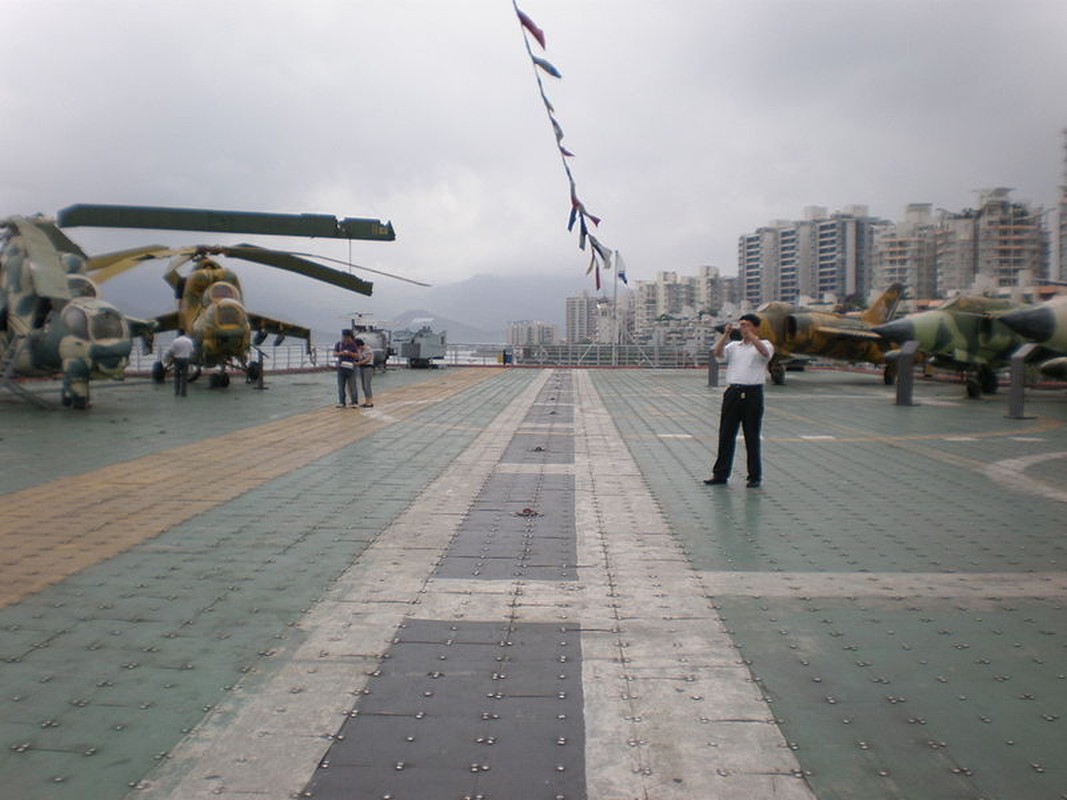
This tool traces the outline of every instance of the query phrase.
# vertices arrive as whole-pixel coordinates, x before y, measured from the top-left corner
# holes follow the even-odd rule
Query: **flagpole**
[[[618,316],[617,300],[618,294],[618,284],[619,278],[618,273],[619,255],[617,249],[614,252],[615,259],[613,305],[613,317],[612,364],[613,368],[618,366],[618,345],[619,339]]]

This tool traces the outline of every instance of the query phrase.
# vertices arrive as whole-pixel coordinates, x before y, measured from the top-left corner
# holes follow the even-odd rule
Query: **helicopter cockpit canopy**
[[[204,305],[208,305],[212,302],[227,299],[240,300],[240,293],[233,284],[223,281],[219,281],[212,284],[205,293],[204,298]]]
[[[68,304],[60,314],[65,325],[72,335],[83,339],[96,341],[129,338],[128,327],[122,315],[115,309],[104,306],[88,310],[80,305]]]
[[[97,287],[90,279],[83,275],[77,274],[69,274],[67,277],[67,283],[72,297],[77,297],[94,298],[98,297]]]

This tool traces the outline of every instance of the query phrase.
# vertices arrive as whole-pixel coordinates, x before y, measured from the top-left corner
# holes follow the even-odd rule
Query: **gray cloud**
[[[511,4],[505,0],[362,0],[137,2],[133,0],[3,0],[6,68],[0,76],[0,192],[4,213],[53,212],[74,202],[115,202],[372,216],[394,221],[396,243],[278,242],[440,284],[476,274],[570,273],[582,284],[588,257],[567,230],[568,189]],[[581,200],[604,220],[597,236],[625,254],[633,278],[709,264],[734,272],[737,236],[772,219],[798,217],[806,205],[869,204],[872,213],[893,218],[911,201],[955,208],[969,206],[982,186],[1011,185],[1020,198],[1052,206],[1061,180],[1067,65],[1060,40],[1067,27],[1067,4],[1054,0],[1026,0],[1010,5],[988,0],[841,0],[724,2],[717,0],[526,0],[519,4],[548,34],[547,57],[564,75],[545,84],[566,136]],[[91,249],[157,240],[188,243],[204,234],[71,232]]]

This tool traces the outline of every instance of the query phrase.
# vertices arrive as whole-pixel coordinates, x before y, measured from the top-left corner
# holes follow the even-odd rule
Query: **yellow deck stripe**
[[[65,477],[3,496],[3,515],[0,519],[0,608],[128,549],[271,480],[290,473],[379,430],[500,373],[491,370],[456,369],[437,379],[378,393],[378,401],[387,413],[365,414],[331,408],[317,410],[101,468],[85,474]],[[176,498],[173,487],[188,484],[190,476],[196,476],[197,492]],[[211,476],[223,476],[227,479],[212,481]]]

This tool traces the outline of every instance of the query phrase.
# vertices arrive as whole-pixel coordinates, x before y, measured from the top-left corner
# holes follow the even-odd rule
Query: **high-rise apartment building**
[[[573,344],[578,343],[592,342],[596,340],[597,332],[597,304],[607,302],[604,298],[598,299],[590,296],[588,292],[583,291],[577,296],[567,298],[565,302],[565,335],[566,341]]]
[[[1010,199],[1010,189],[999,187],[982,191],[977,208],[955,213],[942,211],[936,232],[937,292],[943,296],[970,290],[977,281],[991,288],[1020,287],[1048,276],[1049,234],[1044,222],[1045,211]]]
[[[806,209],[806,219],[797,221],[777,221],[739,238],[739,273],[742,301],[754,306],[770,300],[798,301],[804,295],[822,299],[855,296],[866,297],[872,286],[874,234],[886,222],[869,216],[865,206],[853,206],[829,215],[823,207],[813,206]]]
[[[911,298],[931,298],[935,296],[937,287],[936,234],[937,227],[932,215],[932,205],[928,203],[916,203],[907,205],[904,220],[894,225],[880,227],[875,233],[874,244],[874,266],[872,282],[873,291],[882,292],[895,283],[903,284]]]
[[[692,280],[694,287],[694,300],[698,311],[704,311],[713,315],[718,314],[724,302],[723,284],[719,269],[712,266],[701,266]]]
[[[538,321],[522,320],[508,323],[506,327],[506,343],[512,346],[551,345],[557,343],[558,333],[557,325]]]
[[[753,233],[741,235],[739,242],[739,263],[738,274],[740,302],[756,307],[767,299],[777,298],[779,269],[778,264],[778,234],[780,227],[764,226]]]

